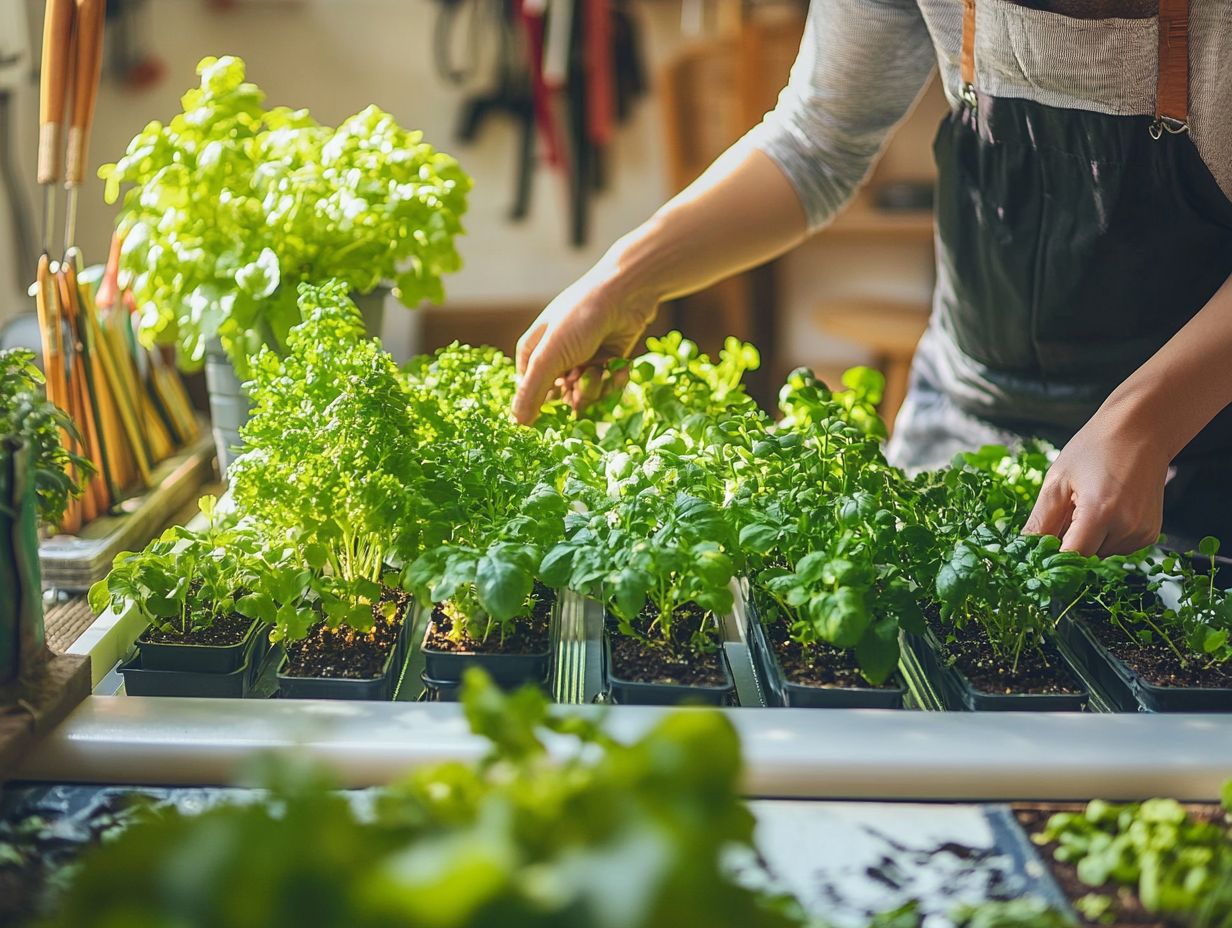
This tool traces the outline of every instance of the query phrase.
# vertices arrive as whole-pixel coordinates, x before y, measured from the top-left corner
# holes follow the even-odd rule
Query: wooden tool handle
[[[74,87],[72,117],[68,134],[65,179],[68,186],[79,186],[84,179],[88,160],[87,156],[90,130],[93,120],[99,85],[105,14],[105,0],[76,0],[76,56],[74,68]]]
[[[70,57],[72,49],[72,31],[75,12],[73,0],[47,0],[44,23],[40,86],[40,133],[37,169],[38,184],[52,184],[60,179],[62,167],[62,134],[70,76]]]

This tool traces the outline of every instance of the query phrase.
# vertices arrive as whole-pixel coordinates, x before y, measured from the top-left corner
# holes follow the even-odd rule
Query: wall
[[[451,300],[469,304],[546,301],[593,262],[606,244],[650,214],[666,195],[657,108],[651,95],[644,98],[632,121],[620,130],[612,158],[614,170],[610,189],[596,200],[590,246],[571,249],[564,223],[567,204],[562,178],[544,165],[537,172],[531,217],[517,225],[505,219],[513,194],[515,131],[511,124],[488,123],[475,146],[459,147],[452,138],[460,101],[470,92],[441,82],[432,69],[431,40],[437,4],[426,0],[312,0],[300,6],[252,3],[226,12],[210,11],[202,0],[152,0],[148,20],[152,45],[169,68],[165,80],[151,91],[131,92],[108,80],[101,91],[91,153],[94,164],[119,157],[131,137],[151,118],[165,118],[178,111],[178,96],[195,81],[194,64],[205,54],[236,54],[247,60],[250,75],[276,104],[307,105],[320,120],[333,123],[372,102],[390,111],[405,125],[421,128],[430,142],[457,155],[476,182],[462,248],[467,267],[446,283]],[[81,194],[79,238],[88,259],[103,260],[114,211],[102,202],[101,183],[93,178]],[[663,60],[678,40],[678,9],[670,4],[642,4],[637,8],[650,65]],[[30,82],[19,92],[18,135],[13,141],[30,180],[30,205],[41,216],[41,194],[35,199],[33,165],[36,142],[37,87]],[[25,280],[14,281],[6,202],[0,212],[0,318],[26,307]]]
[[[567,243],[564,181],[544,165],[537,171],[531,217],[517,225],[505,218],[513,195],[514,128],[494,122],[486,126],[477,144],[460,148],[452,138],[459,103],[473,88],[460,89],[442,82],[432,69],[431,40],[437,4],[428,0],[309,0],[299,5],[253,2],[225,12],[212,11],[203,0],[150,0],[146,35],[169,69],[163,82],[149,91],[131,92],[108,80],[101,91],[91,153],[94,164],[119,157],[130,138],[151,118],[165,118],[178,111],[178,96],[195,81],[195,61],[207,54],[238,54],[248,62],[250,75],[276,104],[306,105],[324,122],[338,121],[372,101],[393,113],[402,123],[423,129],[428,140],[457,155],[476,182],[462,250],[467,266],[446,283],[451,302],[468,306],[535,306],[546,302],[596,259],[608,243],[649,215],[668,194],[660,111],[652,94],[642,100],[633,120],[617,134],[610,189],[595,201],[591,243],[578,251]],[[836,242],[821,236],[782,263],[781,290],[785,305],[780,334],[780,365],[818,362],[837,366],[862,359],[858,350],[820,337],[811,323],[812,309],[821,297],[872,291],[924,300],[932,283],[929,249],[900,243]],[[636,5],[651,74],[681,46],[679,3],[659,2]],[[93,178],[82,193],[78,239],[89,259],[104,259],[114,212],[102,202],[101,184]],[[27,82],[18,96],[18,136],[12,139],[30,182],[28,197],[36,218],[42,215],[32,176],[36,136],[37,86]],[[27,280],[14,278],[6,203],[0,204],[0,321],[33,305],[24,294]],[[415,316],[399,312],[388,314],[387,341],[396,354],[404,354],[415,340]],[[32,18],[41,22],[41,4],[31,0]]]

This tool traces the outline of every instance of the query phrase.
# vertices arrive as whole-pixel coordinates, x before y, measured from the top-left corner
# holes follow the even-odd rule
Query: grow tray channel
[[[580,704],[613,701],[603,665],[604,614],[601,605],[566,591],[557,598],[552,620],[553,650],[546,689],[559,704]],[[735,694],[729,705],[741,707],[800,706],[809,702],[787,699],[776,688],[771,660],[767,654],[755,609],[740,589],[732,612],[720,621],[724,655],[733,680]],[[398,701],[451,701],[457,698],[458,681],[434,679],[427,671],[421,645],[429,610],[413,607],[406,640],[408,654],[393,697]],[[1089,691],[1086,711],[1101,712],[1138,711],[1137,701],[1125,695],[1123,686],[1091,666],[1062,624],[1057,647]],[[926,666],[917,649],[904,646],[899,670],[905,689],[902,698],[902,709],[947,710],[953,697],[944,693],[938,668]],[[274,648],[249,686],[248,698],[269,698],[278,686],[269,667],[280,659],[281,649]],[[126,654],[127,647],[91,630],[83,638],[85,650],[70,647],[70,653],[89,653],[91,643],[103,654]],[[130,642],[141,630],[108,613],[95,623]],[[109,695],[121,692],[121,680],[114,669],[104,675],[96,669],[96,694]]]
[[[405,620],[407,624],[391,661],[391,696],[383,692],[359,697],[388,701],[455,701],[461,685],[457,680],[435,680],[428,672],[422,645],[423,634],[432,612],[412,604]],[[272,645],[254,654],[251,665],[245,663],[244,674],[218,675],[220,679],[207,681],[207,688],[198,695],[265,699],[300,695],[293,680],[290,694],[279,691],[286,688],[286,681],[280,681],[279,673],[286,651],[281,645]],[[562,623],[581,613],[583,604],[576,597],[558,597],[551,621],[551,647],[548,676],[541,684],[555,700],[563,703],[578,702],[569,689],[568,674],[579,677],[584,674],[567,664],[573,648],[563,642]],[[148,677],[150,671],[142,671],[140,660],[130,649],[122,648],[125,655],[104,674],[94,687],[94,695],[151,695],[150,689],[125,685],[124,671]],[[105,617],[108,624],[121,624],[113,617]],[[130,637],[140,633],[140,629],[128,628]],[[333,681],[311,680],[312,684],[329,683]],[[346,680],[343,684],[367,682]]]

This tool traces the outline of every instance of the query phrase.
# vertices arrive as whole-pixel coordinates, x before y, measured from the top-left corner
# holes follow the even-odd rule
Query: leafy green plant
[[[344,623],[362,631],[372,626],[371,605],[381,598],[381,584],[395,554],[420,547],[433,505],[418,489],[425,475],[415,425],[397,367],[375,339],[362,338],[362,322],[344,284],[336,281],[319,287],[301,285],[300,311],[305,320],[289,332],[285,357],[266,347],[255,357],[250,388],[254,411],[243,431],[249,450],[234,462],[229,473],[235,505],[259,525],[265,534],[295,547],[300,564],[313,571],[312,597],[279,623],[278,636],[301,637],[314,617],[308,605],[315,599],[331,627]],[[294,593],[302,586],[294,570],[281,593]],[[264,613],[287,604],[272,592]]]
[[[704,488],[711,479],[689,455],[679,434],[668,430],[652,443],[655,450],[644,452],[637,448],[605,452],[596,459],[582,451],[572,463],[574,480],[566,485],[585,511],[570,514],[565,525],[566,538],[546,553],[540,569],[544,583],[552,587],[573,589],[603,602],[623,632],[673,647],[679,644],[677,618],[690,604],[720,615],[730,610],[734,601],[730,586],[736,567],[730,553],[736,541],[726,510],[705,497]],[[705,623],[686,632],[694,647],[704,651],[714,648],[713,629]],[[601,489],[588,482],[602,480]]]
[[[803,368],[792,373],[779,396],[784,418],[775,428],[726,430],[730,504],[739,528],[739,545],[743,567],[766,620],[786,622],[791,637],[804,646],[822,643],[853,650],[867,680],[883,683],[898,663],[898,628],[919,630],[922,621],[912,575],[902,567],[931,536],[899,519],[901,472],[887,465],[878,442],[885,430],[874,412],[884,381],[877,373],[858,368],[847,373],[845,391],[834,393]]]
[[[511,361],[493,349],[454,345],[410,365],[404,373],[411,411],[421,435],[421,454],[428,480],[422,492],[433,502],[431,539],[416,550],[405,550],[404,584],[426,601],[440,604],[450,620],[449,635],[459,641],[467,633],[482,641],[495,631],[503,637],[516,621],[530,617],[536,603],[535,583],[542,554],[562,536],[567,503],[558,486],[563,451],[538,431],[519,427],[509,419],[508,410],[517,378]]]
[[[973,622],[985,631],[994,653],[1016,670],[1024,649],[1041,649],[1056,621],[1074,607],[1082,596],[1090,575],[1090,559],[1076,553],[1060,551],[1060,540],[1053,536],[1030,536],[982,525],[970,537],[958,541],[937,576],[936,591],[942,623],[960,630]]]
[[[153,121],[133,139],[121,160],[101,167],[107,202],[115,202],[126,187],[117,228],[123,239],[121,267],[137,301],[141,339],[147,343],[174,343],[185,368],[200,366],[206,342],[217,334],[242,375],[247,372],[247,358],[261,346],[282,347],[290,329],[301,320],[296,307],[298,283],[340,279],[352,290],[369,292],[384,280],[396,281],[396,293],[406,306],[444,298],[440,278],[461,266],[455,245],[471,182],[453,158],[436,150],[372,105],[333,128],[316,123],[305,109],[266,108],[261,90],[246,81],[243,61],[229,56],[203,59],[197,68],[201,84],[182,96],[183,111],[165,124]]]
[[[1118,805],[1095,799],[1080,813],[1059,813],[1051,817],[1043,831],[1032,838],[1039,844],[1056,844],[1055,859],[1074,865],[1080,881],[1098,891],[1084,901],[1084,907],[1097,911],[1100,898],[1117,887],[1132,887],[1147,911],[1177,919],[1182,924],[1218,928],[1232,925],[1232,857],[1232,832],[1228,821],[1194,819],[1177,800],[1156,798],[1140,803]],[[1223,788],[1224,812],[1232,811],[1232,783]]]
[[[80,497],[86,482],[95,471],[90,461],[65,446],[64,436],[77,443],[80,437],[72,420],[45,397],[42,387],[45,379],[34,363],[34,353],[24,349],[0,349],[0,455],[10,455],[18,445],[30,446],[34,482],[40,520],[49,527],[59,525],[70,500]]]
[[[1232,661],[1232,597],[1219,585],[1220,571],[1216,560],[1220,547],[1219,539],[1209,536],[1200,541],[1198,550],[1183,556],[1171,551],[1157,559],[1149,548],[1130,556],[1107,559],[1098,569],[1101,584],[1090,600],[1102,608],[1111,623],[1138,645],[1162,644],[1173,652],[1182,666],[1198,665],[1208,668]],[[1165,607],[1157,595],[1167,585],[1176,589],[1175,605]]]
[[[618,449],[628,446],[649,447],[660,434],[670,429],[686,432],[713,421],[738,417],[758,417],[762,414],[744,389],[743,374],[760,366],[760,356],[753,346],[728,336],[717,363],[700,351],[695,343],[674,330],[662,337],[647,338],[647,351],[627,365],[620,363],[610,368],[608,374],[627,373],[627,382],[622,390],[610,394],[588,411],[588,415],[605,423],[601,443],[605,448]]]
[[[609,739],[592,719],[552,715],[543,696],[528,689],[506,697],[474,670],[465,684],[464,707],[473,730],[489,741],[489,752],[479,764],[447,762],[420,770],[362,803],[327,788],[320,775],[282,766],[266,777],[273,794],[267,799],[220,805],[193,817],[172,811],[154,815],[89,853],[49,926],[141,925],[151,928],[295,928],[311,924],[372,928],[401,925],[441,928],[666,928],[692,923],[724,928],[790,928],[805,923],[794,903],[750,890],[733,879],[723,861],[734,848],[752,848],[754,819],[739,797],[740,751],[734,728],[717,712],[675,713],[627,745]],[[546,733],[581,748],[549,758]]]
[[[203,496],[198,505],[207,525],[198,532],[181,526],[173,526],[139,552],[125,552],[117,556],[109,575],[92,586],[87,597],[92,609],[100,614],[109,607],[120,613],[129,608],[157,631],[184,637],[211,627],[219,618],[243,611],[243,597],[260,576],[259,539],[249,526],[241,525],[233,515],[218,513],[215,496]]]
[[[935,605],[940,623],[937,630],[945,638],[972,625],[984,631],[993,651],[1011,670],[1016,670],[1024,651],[1043,649],[1056,622],[1078,603],[1092,586],[1097,559],[1060,551],[1060,540],[1052,536],[1023,536],[1021,532],[1041,488],[1051,452],[1044,444],[1029,442],[1015,452],[1000,445],[958,455],[950,468],[923,474],[904,485],[902,498],[909,520],[921,528],[914,551],[902,551],[907,569],[917,577],[926,602]]]

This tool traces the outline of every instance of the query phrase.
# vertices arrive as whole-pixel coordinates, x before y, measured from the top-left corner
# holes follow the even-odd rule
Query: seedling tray
[[[290,659],[284,655],[277,672],[278,694],[281,698],[392,701],[400,679],[406,656],[405,639],[409,632],[409,617],[404,613],[402,627],[386,658],[381,675],[368,679],[360,679],[292,676],[284,673]]]
[[[290,676],[285,673],[289,658],[284,657],[277,672],[278,694],[281,698],[302,699],[323,699],[392,701],[399,675],[394,667],[395,647],[388,656],[381,676],[369,679],[358,679]]]
[[[469,667],[482,667],[497,684],[505,687],[542,681],[548,678],[553,662],[554,648],[551,642],[555,641],[559,600],[557,596],[552,605],[549,632],[549,645],[544,651],[524,654],[510,653],[449,652],[428,648],[427,641],[432,626],[431,611],[425,627],[421,648],[425,663],[425,675],[442,683],[460,683]]]
[[[1123,711],[1143,710],[1151,712],[1232,712],[1232,688],[1162,687],[1149,682],[1103,645],[1081,616],[1076,617],[1066,616],[1059,625],[1058,632],[1083,667]]]
[[[735,703],[735,685],[724,648],[717,650],[725,679],[725,684],[714,686],[692,686],[639,682],[620,678],[614,673],[609,635],[605,633],[602,642],[602,667],[605,689],[615,703],[631,705],[669,705],[696,704],[722,706]]]
[[[231,645],[210,645],[186,643],[155,642],[147,639],[148,629],[139,636],[136,643],[141,655],[142,668],[149,671],[156,670],[224,674],[233,672],[243,664],[251,651],[257,636],[258,622],[253,619],[241,641]]]
[[[432,679],[426,672],[421,673],[420,678],[430,701],[445,702],[456,702],[460,700],[463,683],[456,681]],[[533,685],[548,693],[549,682],[546,678],[539,681],[516,684],[506,684],[496,681],[498,686],[504,689],[513,689],[523,685]]]
[[[1077,673],[1073,673],[1075,681],[1082,686],[1080,692],[1069,694],[995,694],[977,690],[965,675],[945,662],[943,646],[931,630],[926,630],[923,636],[904,632],[905,641],[938,693],[946,708],[952,711],[1086,711],[1091,695]]]
[[[902,709],[907,688],[895,677],[896,686],[879,687],[841,687],[809,686],[788,680],[762,624],[750,600],[750,611],[747,629],[751,654],[758,673],[764,683],[768,701],[777,706],[796,708],[875,708]]]
[[[148,669],[142,666],[142,657],[139,653],[127,661],[120,664],[118,670],[124,676],[125,692],[131,696],[168,696],[244,698],[248,696],[261,661],[259,656],[253,653],[247,654],[242,665],[230,673],[211,673]]]

